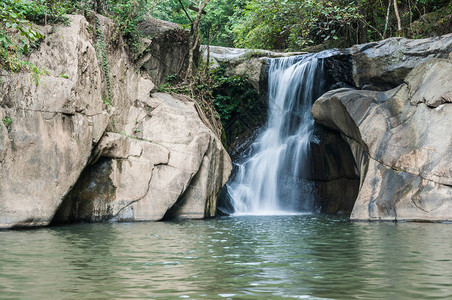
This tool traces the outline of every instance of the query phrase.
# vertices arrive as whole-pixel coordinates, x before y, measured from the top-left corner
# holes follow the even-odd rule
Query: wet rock
[[[336,131],[330,130],[322,126],[317,125],[314,129],[313,137],[311,140],[307,155],[309,164],[309,173],[305,178],[314,182],[316,187],[316,206],[320,207],[320,211],[327,213],[351,213],[354,204],[359,190],[359,179],[358,170],[349,146]]]

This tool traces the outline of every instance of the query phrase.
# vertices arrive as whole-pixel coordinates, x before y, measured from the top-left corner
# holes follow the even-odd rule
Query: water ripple
[[[297,215],[293,216],[240,216],[202,221],[124,224],[85,224],[26,231],[0,231],[0,298],[43,299],[103,299],[143,298],[184,299],[424,299],[444,299],[452,297],[452,249],[450,241],[452,230],[451,224],[381,223],[352,223],[341,217],[317,215]]]

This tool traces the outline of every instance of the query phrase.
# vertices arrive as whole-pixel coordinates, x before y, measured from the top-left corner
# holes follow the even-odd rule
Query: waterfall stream
[[[271,59],[268,72],[268,95],[269,99],[268,120],[264,129],[251,146],[244,160],[235,164],[236,172],[232,179],[227,183],[227,189],[235,214],[245,214],[268,215],[308,212],[315,210],[314,197],[315,187],[313,182],[306,179],[309,172],[309,168],[306,159],[314,128],[314,122],[311,112],[312,104],[326,89],[323,58],[331,55],[331,51],[314,54],[310,54],[285,58]]]

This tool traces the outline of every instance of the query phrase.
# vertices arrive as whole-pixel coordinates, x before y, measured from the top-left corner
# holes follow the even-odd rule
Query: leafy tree
[[[186,28],[189,28],[190,22],[185,13],[182,6],[187,7],[192,3],[186,0],[180,0],[182,1],[174,0],[152,0],[149,6],[149,11],[152,16],[156,18],[168,21],[179,24]],[[189,13],[191,18],[194,18],[195,12],[190,10],[186,11]]]
[[[202,35],[205,43],[208,39],[210,45],[233,47],[234,45],[234,37],[233,26],[235,22],[239,21],[238,17],[238,12],[242,10],[246,1],[242,0],[211,0],[209,4],[206,8],[207,13],[204,17],[200,25]]]
[[[119,29],[128,43],[134,57],[138,51],[141,34],[139,26],[140,23],[148,13],[148,0],[105,0],[104,3],[105,10],[103,13],[113,18],[119,26]],[[98,2],[97,8],[99,11],[99,4]]]
[[[236,35],[235,41],[236,45],[252,48],[289,49],[300,49],[308,45],[316,44],[333,39],[338,39],[339,34],[346,35],[347,31],[359,22],[360,16],[358,12],[358,7],[349,1],[336,0],[332,1],[304,0],[250,0],[247,4],[243,13],[241,21],[235,24],[233,29]]]
[[[25,19],[26,11],[22,9],[23,2],[16,0],[6,0],[0,4],[0,64],[2,68],[14,71],[28,70],[33,71],[37,76],[40,72],[34,65],[21,59],[21,56],[28,54],[31,45],[43,36],[43,35],[35,30],[30,22]],[[19,38],[17,35],[19,32]]]
[[[211,0],[209,4],[205,8],[205,12],[200,22],[201,42],[207,44],[208,40],[211,45],[223,46],[234,47],[234,34],[232,30],[233,24],[239,20],[238,13],[245,5],[248,0]],[[187,8],[194,5],[190,0],[152,0],[149,5],[149,11],[152,16],[156,18],[172,22],[179,24],[188,29],[189,29],[191,24],[190,19],[186,18],[188,14],[192,20],[196,17],[196,11],[188,9],[186,14],[181,5]]]
[[[355,43],[362,43],[371,40],[377,40],[390,36],[411,36],[410,30],[412,22],[422,15],[434,11],[440,12],[439,19],[444,18],[445,27],[450,23],[452,8],[452,1],[448,0],[296,0],[247,0],[242,10],[236,10],[232,28],[236,46],[255,48],[288,49],[295,50],[302,49],[310,45],[316,45],[328,42],[330,47],[335,46],[347,47]],[[331,40],[337,40],[332,44]]]

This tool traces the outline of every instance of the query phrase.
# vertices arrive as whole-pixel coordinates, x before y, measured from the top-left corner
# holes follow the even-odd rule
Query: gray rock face
[[[314,130],[314,137],[310,143],[310,147],[307,154],[309,163],[309,173],[306,179],[314,182],[317,191],[316,200],[321,212],[330,213],[351,213],[354,204],[359,190],[359,179],[358,170],[348,143],[344,141],[338,133],[320,126],[316,126]]]
[[[92,148],[100,139],[108,123],[108,114],[102,111],[101,79],[94,47],[88,41],[88,24],[82,16],[71,16],[71,27],[63,27],[43,41],[40,50],[31,56],[31,61],[40,68],[49,70],[49,75],[41,76],[38,84],[31,82],[29,74],[10,74],[1,77],[0,100],[0,119],[11,118],[11,124],[7,127],[4,122],[0,122],[0,228],[16,226],[26,226],[47,225],[52,219],[55,211],[67,193],[75,183],[88,161]]]
[[[359,45],[352,47],[353,54],[354,80],[357,87],[369,89],[386,90],[393,88],[403,83],[406,76],[412,69],[431,58],[447,58],[452,50],[452,34],[432,38],[413,40],[402,38],[390,38],[383,41]]]
[[[200,119],[192,101],[182,98],[178,99],[166,94],[154,94],[141,99],[130,108],[125,134],[108,133],[102,138],[95,151],[95,158],[101,159],[92,165],[71,192],[57,214],[56,221],[62,222],[73,221],[102,221],[106,220],[125,221],[149,221],[160,220],[165,217],[172,218],[203,218],[215,216],[217,193],[227,180],[231,169],[231,162],[221,143]],[[147,84],[143,80],[143,88]]]
[[[188,38],[189,36],[188,31],[184,30],[178,25],[168,22],[155,19],[148,17],[140,23],[141,30],[145,36],[141,41],[141,46],[142,50],[136,63],[138,67],[144,69],[149,75],[155,84],[162,84],[167,82],[168,76],[178,76],[184,79],[188,63]]]
[[[416,105],[420,103],[425,103],[430,107],[437,107],[445,103],[452,103],[452,86],[451,81],[452,67],[451,60],[432,59],[417,67],[406,79],[409,85],[411,102],[412,105]]]
[[[219,141],[202,121],[192,101],[187,98],[178,99],[169,95],[159,94],[149,97],[154,85],[145,75],[137,73],[120,41],[115,45],[106,45],[113,106],[105,106],[104,101],[108,92],[105,75],[99,65],[92,35],[88,29],[89,23],[81,16],[69,16],[72,25],[56,27],[29,59],[40,68],[49,70],[49,74],[41,76],[39,84],[31,83],[29,74],[2,74],[0,94],[0,203],[0,228],[48,225],[51,221],[158,220],[165,216],[191,218],[209,217],[215,215],[217,193],[228,177],[231,167],[230,159]],[[105,41],[111,41],[115,31],[113,22],[99,15]]]
[[[396,88],[386,92],[346,89],[335,90],[327,93],[315,102],[312,111],[316,122],[339,132],[350,145],[359,171],[361,181],[359,193],[351,215],[352,220],[422,220],[437,221],[452,220],[452,138],[450,131],[452,120],[452,107],[449,103],[451,89],[452,75],[450,71],[452,61],[444,59],[431,59],[413,69],[406,78],[406,82]]]

